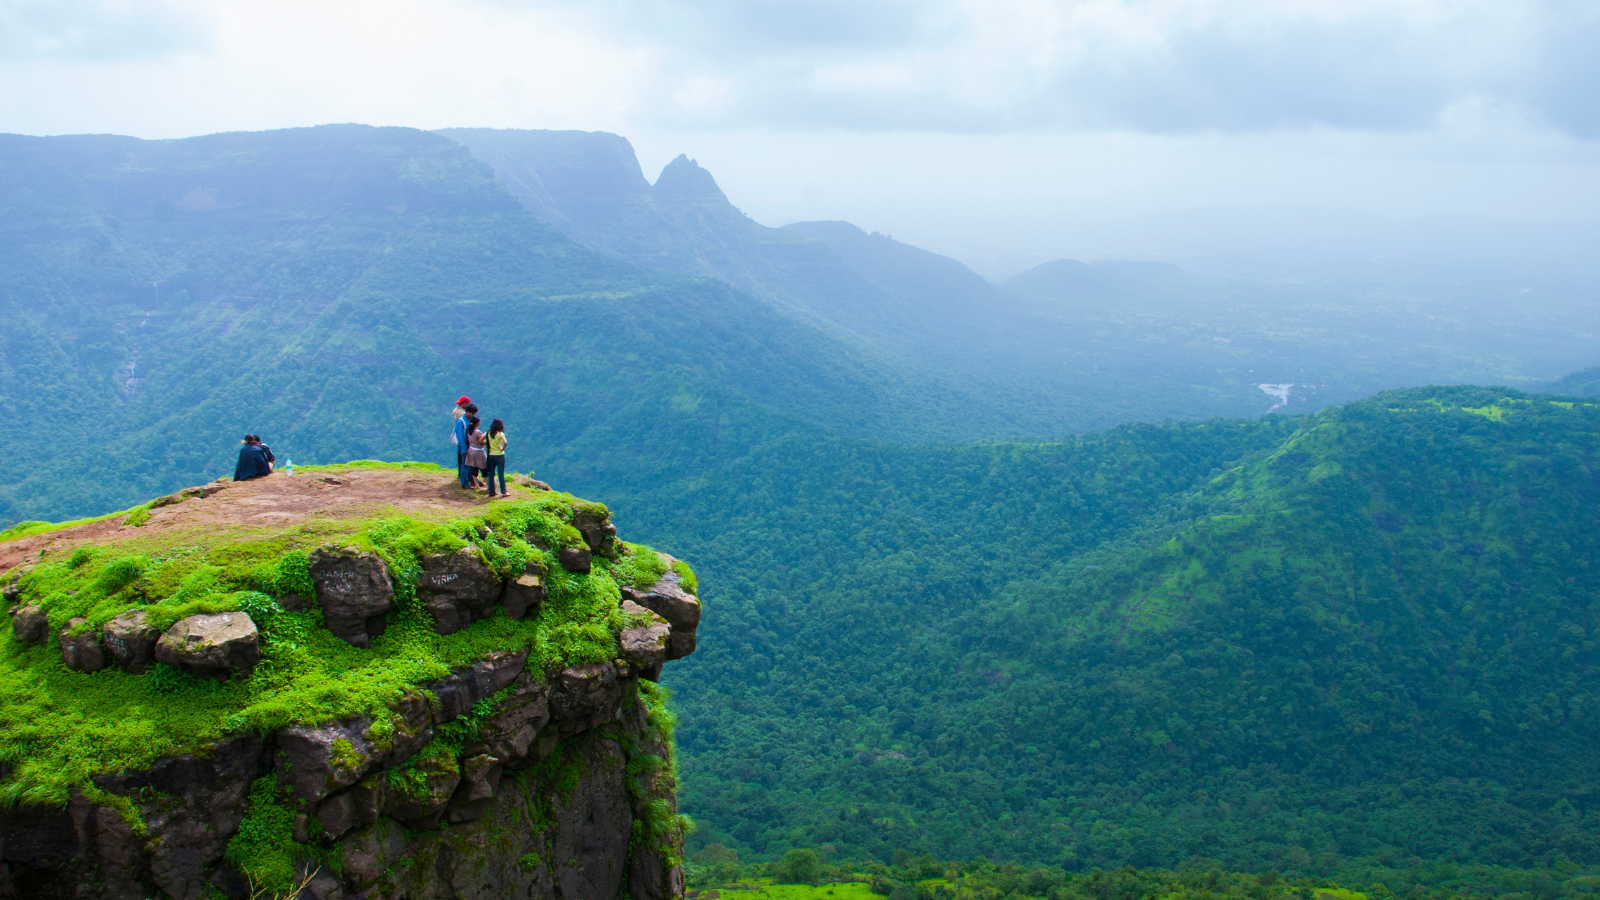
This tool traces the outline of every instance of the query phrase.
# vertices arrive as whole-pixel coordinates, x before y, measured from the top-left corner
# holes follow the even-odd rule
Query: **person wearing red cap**
[[[452,442],[456,447],[458,477],[461,487],[468,488],[468,476],[464,461],[464,455],[468,447],[468,433],[465,427],[466,408],[471,404],[470,398],[463,394],[458,400],[452,412],[454,420]]]

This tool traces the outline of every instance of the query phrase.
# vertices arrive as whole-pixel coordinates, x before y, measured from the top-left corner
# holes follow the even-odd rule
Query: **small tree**
[[[808,849],[789,850],[779,864],[775,882],[780,883],[817,885],[821,879],[821,867],[819,858],[815,851]]]

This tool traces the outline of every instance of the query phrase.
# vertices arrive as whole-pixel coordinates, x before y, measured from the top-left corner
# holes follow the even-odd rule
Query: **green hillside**
[[[912,449],[858,446],[832,466],[810,447],[772,448],[765,459],[709,478],[707,506],[733,505],[741,540],[698,517],[652,523],[646,532],[671,534],[703,567],[717,638],[672,680],[683,700],[686,804],[702,824],[702,836],[760,857],[823,843],[881,858],[897,847],[947,858],[1021,858],[1070,866],[1172,865],[1197,855],[1240,869],[1330,872],[1379,860],[1501,864],[1600,863],[1592,782],[1598,766],[1593,605],[1600,600],[1596,570],[1600,407],[1535,399],[1501,389],[1451,388],[1395,392],[1302,419],[1121,428],[1076,444]]]
[[[231,470],[240,434],[258,432],[285,458],[308,464],[360,458],[450,461],[448,406],[463,392],[509,424],[515,448],[511,464],[575,484],[602,480],[643,487],[663,468],[683,474],[802,419],[849,431],[906,436],[938,434],[944,422],[998,431],[1004,412],[949,391],[911,384],[904,374],[721,283],[643,270],[594,254],[536,220],[459,144],[407,128],[331,127],[150,142],[114,137],[0,138],[0,456],[0,521],[65,518],[124,507]]]

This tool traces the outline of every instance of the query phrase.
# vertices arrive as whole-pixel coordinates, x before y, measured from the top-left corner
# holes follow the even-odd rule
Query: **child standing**
[[[487,461],[486,474],[488,493],[491,497],[495,496],[495,478],[498,473],[500,495],[505,497],[508,493],[505,482],[505,455],[508,443],[504,430],[504,425],[502,419],[494,418],[490,426],[487,438]]]
[[[488,469],[486,453],[487,442],[485,433],[480,429],[480,419],[470,410],[466,418],[468,439],[467,449],[464,458],[465,467],[468,474],[468,487],[473,488],[482,487],[478,476]]]

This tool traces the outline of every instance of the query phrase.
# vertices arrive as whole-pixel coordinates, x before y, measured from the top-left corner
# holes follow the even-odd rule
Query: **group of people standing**
[[[275,458],[270,447],[262,443],[259,435],[248,434],[241,440],[242,446],[233,479],[235,482],[268,475],[274,471]]]
[[[466,395],[458,399],[452,414],[455,420],[452,441],[457,449],[458,475],[461,487],[465,489],[485,488],[489,496],[496,496],[496,478],[498,477],[499,494],[504,497],[508,493],[505,480],[505,456],[508,443],[503,422],[498,417],[492,420],[486,431],[482,430],[477,407]]]
[[[503,421],[498,418],[493,419],[486,430],[482,429],[477,406],[466,396],[461,396],[453,409],[454,426],[451,442],[455,445],[460,486],[465,489],[484,489],[489,496],[497,496],[496,483],[498,478],[498,495],[506,497],[505,462],[508,442]],[[275,458],[270,447],[261,442],[259,435],[248,434],[244,436],[234,476],[236,482],[269,475],[274,471]]]

